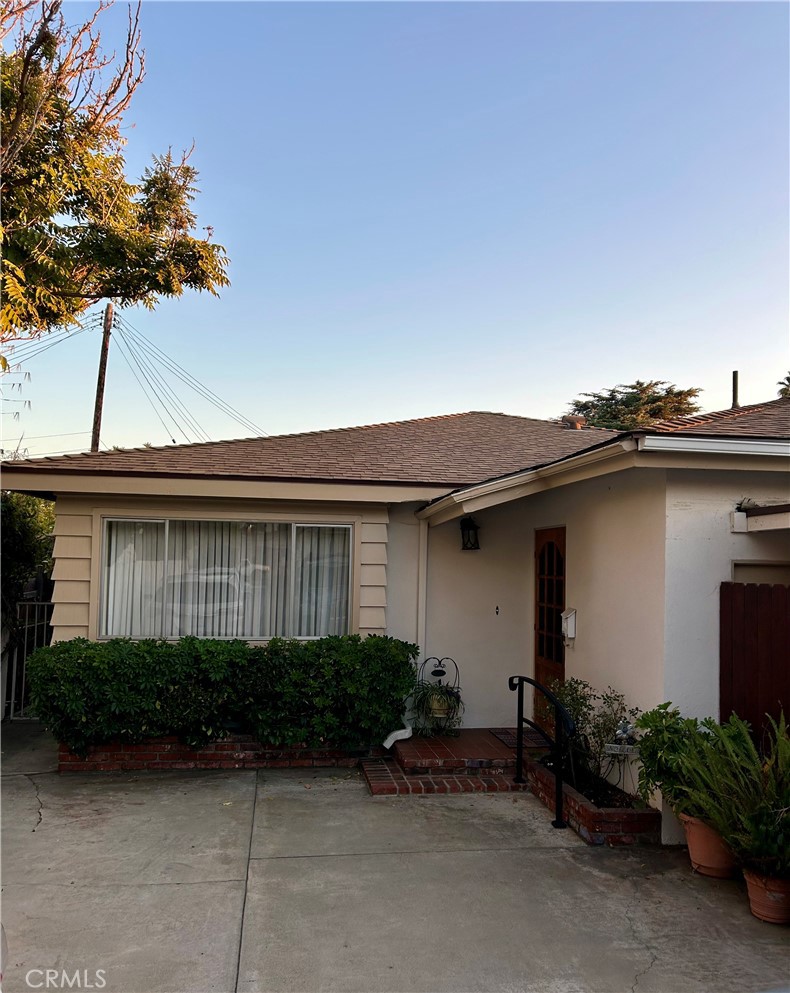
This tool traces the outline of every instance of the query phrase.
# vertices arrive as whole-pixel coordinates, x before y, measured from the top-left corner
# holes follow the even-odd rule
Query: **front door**
[[[565,527],[535,530],[535,680],[547,687],[555,679],[564,680],[564,649],[561,614],[565,607]],[[549,732],[553,732],[553,713],[542,694],[536,689],[534,703],[535,720]]]

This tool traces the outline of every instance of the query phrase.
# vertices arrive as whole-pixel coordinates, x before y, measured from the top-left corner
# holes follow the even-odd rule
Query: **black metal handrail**
[[[565,707],[552,692],[532,678],[524,676],[510,676],[509,681],[509,690],[518,692],[517,703],[517,731],[516,754],[517,774],[514,782],[524,783],[523,768],[523,726],[527,725],[539,733],[551,749],[553,766],[555,777],[555,818],[551,825],[556,828],[564,828],[568,826],[563,817],[563,761],[566,741],[576,733],[576,725]],[[552,739],[539,725],[524,716],[524,686],[525,682],[540,691],[554,708],[556,738]]]

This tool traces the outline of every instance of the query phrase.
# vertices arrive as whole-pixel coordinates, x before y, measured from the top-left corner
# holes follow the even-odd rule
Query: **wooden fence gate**
[[[725,582],[720,587],[720,720],[725,721],[733,712],[750,723],[758,734],[767,722],[765,714],[777,719],[782,708],[790,720],[790,586]]]

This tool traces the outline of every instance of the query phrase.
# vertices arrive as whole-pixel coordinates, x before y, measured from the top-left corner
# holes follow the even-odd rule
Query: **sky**
[[[299,3],[145,2],[140,18],[148,72],[125,117],[128,173],[139,176],[154,154],[196,146],[191,161],[199,171],[198,220],[229,253],[231,286],[217,299],[193,292],[149,311],[123,310],[124,319],[266,434],[285,433],[477,410],[546,418],[560,416],[579,394],[648,378],[702,388],[702,410],[729,407],[732,370],[739,370],[741,404],[772,400],[789,368],[789,7],[782,3],[587,2]],[[29,379],[5,377],[6,413],[2,445],[37,454],[88,448],[101,333],[91,330],[51,348],[25,366]],[[157,417],[115,342],[111,342],[102,445],[166,444],[196,437]],[[210,439],[247,436],[251,433],[179,385],[181,399]],[[123,24],[127,10],[121,4],[103,16],[108,43]],[[78,22],[92,6],[73,1],[65,9]]]

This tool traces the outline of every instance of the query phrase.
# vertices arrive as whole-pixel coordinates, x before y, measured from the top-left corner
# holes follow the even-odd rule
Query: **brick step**
[[[406,773],[416,775],[438,775],[442,773],[454,775],[477,776],[496,775],[515,769],[515,751],[485,729],[463,729],[457,736],[434,738],[415,737],[395,743],[392,756]]]
[[[495,792],[524,791],[529,789],[528,783],[518,784],[512,780],[516,770],[497,767],[478,770],[475,775],[462,774],[449,769],[433,769],[432,773],[423,772],[409,775],[394,759],[362,760],[361,768],[371,793],[375,796],[450,794],[480,792]]]
[[[516,765],[515,760],[467,759],[448,758],[443,760],[429,759],[411,761],[396,753],[393,758],[405,773],[411,775],[439,775],[444,774],[453,775],[457,774],[471,776],[509,774],[514,774]]]

